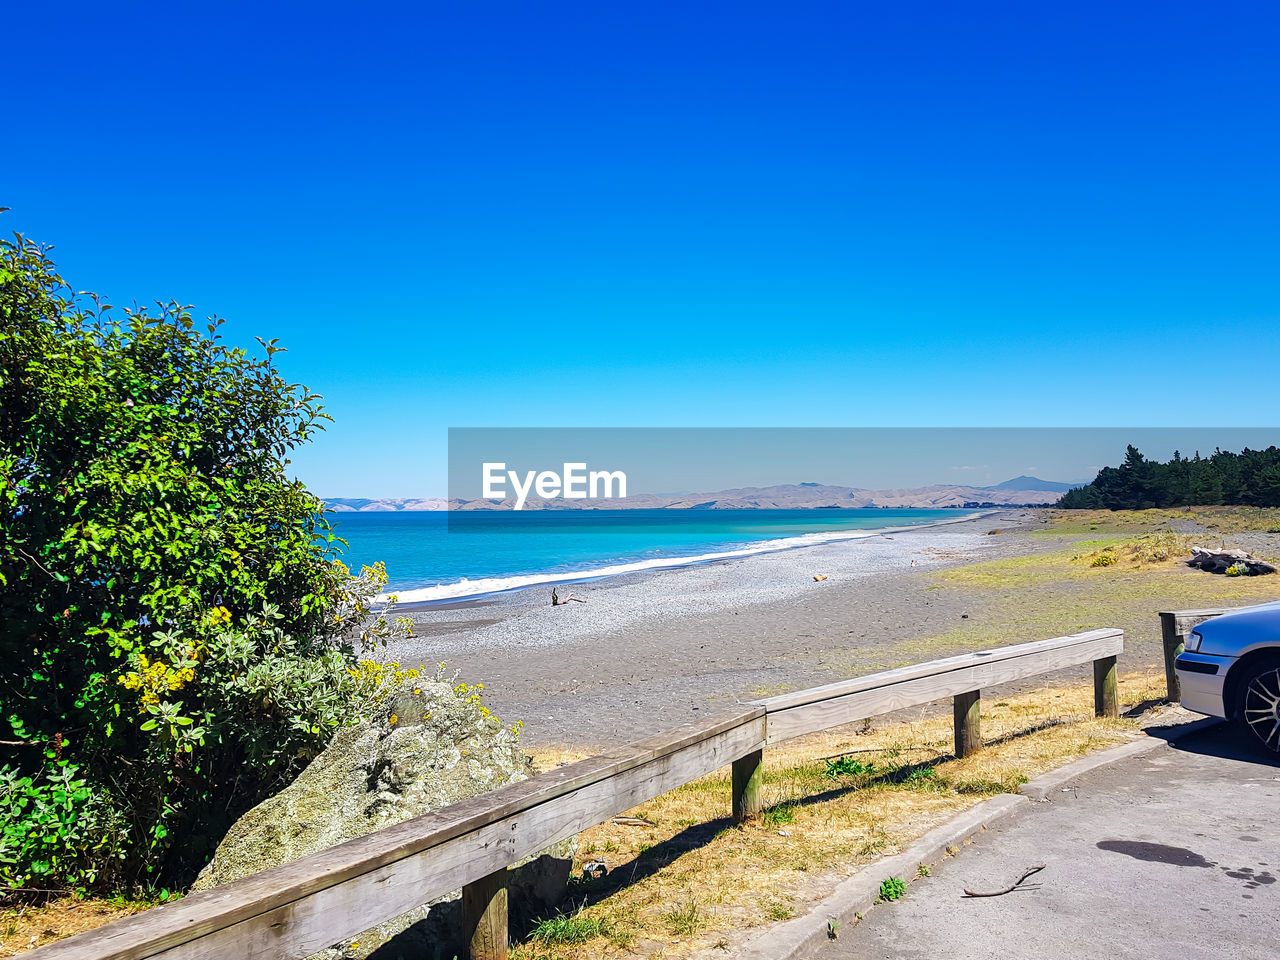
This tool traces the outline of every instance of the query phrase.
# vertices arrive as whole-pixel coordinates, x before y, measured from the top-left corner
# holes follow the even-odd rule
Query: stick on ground
[[[998,890],[987,892],[977,892],[964,888],[964,896],[974,898],[999,896],[1007,894],[1015,890],[1030,876],[1046,868],[1047,864],[1043,863],[1027,868],[1023,873],[1014,883],[1007,887]]]

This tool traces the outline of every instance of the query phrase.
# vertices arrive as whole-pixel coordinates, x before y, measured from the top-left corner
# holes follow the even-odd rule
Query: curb
[[[1223,722],[1216,718],[1206,718],[1189,723],[1150,728],[1169,731],[1167,738],[1141,733],[1135,740],[1095,753],[1024,783],[1019,794],[1002,794],[983,802],[928,832],[899,854],[865,865],[837,886],[834,892],[805,914],[772,927],[744,943],[735,956],[747,960],[790,960],[817,952],[829,939],[827,924],[830,920],[847,926],[877,901],[881,880],[891,876],[913,877],[920,864],[933,865],[947,856],[948,851],[1033,802],[1048,802],[1048,794],[1060,791],[1064,785],[1086,773],[1115,762],[1142,755]]]
[[[816,950],[828,941],[827,922],[833,920],[841,924],[850,924],[858,913],[869,908],[877,899],[882,880],[890,876],[913,877],[920,863],[933,864],[946,857],[948,848],[959,845],[991,824],[1029,803],[1028,798],[1012,794],[1002,794],[981,803],[927,833],[899,854],[868,864],[838,886],[834,893],[819,903],[808,913],[775,926],[749,941],[735,955],[743,960],[787,960]]]

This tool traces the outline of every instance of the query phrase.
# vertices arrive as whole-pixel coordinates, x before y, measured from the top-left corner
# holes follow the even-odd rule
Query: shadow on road
[[[1144,731],[1150,736],[1167,741],[1171,749],[1183,752],[1215,757],[1272,768],[1280,768],[1280,757],[1254,747],[1244,735],[1233,724],[1224,721],[1189,732],[1186,724],[1150,727]]]

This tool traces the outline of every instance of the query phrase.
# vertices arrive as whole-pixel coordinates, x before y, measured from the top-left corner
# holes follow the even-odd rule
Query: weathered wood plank
[[[980,728],[980,714],[981,690],[974,690],[969,692],[956,694],[953,699],[953,708],[955,751],[955,756],[959,758],[967,757],[981,749],[982,743]]]
[[[468,945],[469,960],[507,960],[509,943],[508,924],[508,870],[504,868],[465,886],[462,890],[463,938]]]
[[[732,769],[732,800],[733,818],[738,823],[742,823],[759,815],[763,805],[763,750],[757,750],[733,762]]]
[[[39,960],[141,960],[163,952],[167,960],[214,960],[231,956],[253,960],[303,957],[491,874],[625,810],[722,767],[764,745],[764,710],[754,708],[713,721],[707,728],[718,731],[698,740],[699,729],[689,725],[624,749],[554,771],[279,867],[43,948]]]
[[[1159,616],[1161,625],[1162,641],[1167,697],[1170,701],[1176,702],[1181,700],[1180,684],[1176,672],[1176,659],[1184,651],[1185,635],[1178,633],[1177,612],[1161,612]]]
[[[862,691],[921,677],[928,677],[976,664],[1022,659],[1044,651],[1074,646],[1104,636],[1119,636],[1124,632],[1116,628],[1105,628],[1067,636],[1007,646],[916,664],[755,701],[771,713]]]
[[[1096,717],[1118,718],[1117,660],[1114,655],[1095,660],[1093,664],[1094,680],[1095,712]]]
[[[1200,623],[1211,618],[1241,611],[1253,605],[1226,608],[1202,608],[1177,611],[1161,612],[1160,616],[1163,624],[1165,616],[1172,618],[1175,633],[1183,638]]]
[[[814,701],[809,695],[812,691],[757,701],[768,713],[768,745],[816,731],[996,685],[1119,654],[1123,649],[1123,630],[1105,629],[997,650],[957,657],[885,672],[818,689],[827,691],[827,698]]]

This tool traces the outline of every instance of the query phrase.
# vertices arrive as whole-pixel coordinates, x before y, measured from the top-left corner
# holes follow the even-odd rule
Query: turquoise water
[[[736,510],[714,511],[670,510],[480,512],[448,514],[441,512],[341,513],[331,515],[338,534],[349,542],[342,559],[354,569],[380,560],[386,563],[392,589],[405,602],[453,599],[530,586],[687,564],[867,535],[865,531],[938,523],[967,515],[960,510]]]

